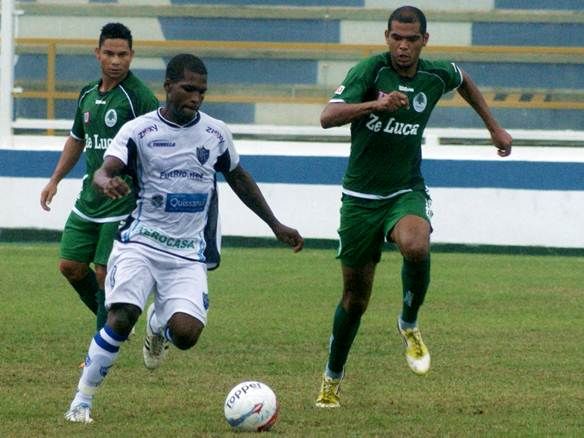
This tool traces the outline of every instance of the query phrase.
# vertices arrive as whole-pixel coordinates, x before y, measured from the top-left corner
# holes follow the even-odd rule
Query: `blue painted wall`
[[[535,10],[539,9],[548,10],[563,10],[567,9],[572,10],[584,10],[584,5],[582,0],[505,0],[495,0],[495,8],[502,9],[528,9]]]
[[[584,175],[584,163],[567,163],[516,161],[431,160],[423,160],[423,171],[428,187],[497,188],[537,190],[584,190],[584,180],[578,176]],[[256,181],[264,183],[307,184],[340,185],[347,163],[347,158],[337,157],[302,157],[245,155],[240,158],[244,167],[253,174]],[[46,151],[20,151],[0,150],[0,177],[49,177],[59,157],[60,152]],[[67,178],[82,178],[84,171],[83,159],[69,174]]]
[[[531,46],[554,46],[577,47],[584,46],[584,23],[496,23],[478,22],[473,24],[472,29],[472,45],[479,45]]]
[[[469,73],[479,86],[490,87],[542,88],[547,89],[561,88],[568,89],[584,89],[584,64],[552,64],[491,62],[487,63],[477,62],[464,62],[459,64],[462,69]]]
[[[228,41],[258,41],[281,42],[340,42],[340,25],[338,20],[301,20],[279,19],[254,19],[175,17],[160,17],[159,19],[165,39],[172,40],[205,40]]]

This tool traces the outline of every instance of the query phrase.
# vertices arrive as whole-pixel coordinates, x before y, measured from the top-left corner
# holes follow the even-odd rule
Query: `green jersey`
[[[82,218],[94,222],[111,222],[118,221],[126,217],[133,209],[135,205],[134,195],[130,194],[118,200],[107,198],[95,191],[92,185],[93,174],[101,165],[103,161],[103,154],[117,132],[126,122],[158,108],[158,100],[149,88],[130,71],[127,77],[114,88],[104,93],[99,91],[100,80],[92,82],[81,90],[73,126],[70,135],[85,142],[85,153],[86,173],[83,180],[82,190],[75,204],[73,211]]]
[[[351,150],[348,166],[343,179],[343,192],[353,196],[370,199],[385,199],[407,191],[424,189],[425,185],[421,172],[421,145],[423,132],[433,109],[442,95],[458,87],[462,82],[462,73],[454,63],[442,62],[432,62],[420,59],[415,77],[410,78],[402,77],[392,68],[390,54],[384,53],[367,58],[359,63],[349,71],[345,79],[335,92],[330,102],[360,103],[377,99],[394,91],[402,92],[408,96],[410,103],[410,109],[402,108],[395,112],[374,112],[351,123]]]

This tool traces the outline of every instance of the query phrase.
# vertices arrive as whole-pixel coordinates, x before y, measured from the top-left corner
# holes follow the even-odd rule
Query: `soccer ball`
[[[230,391],[225,400],[224,409],[225,418],[232,428],[237,431],[266,431],[270,429],[276,421],[279,413],[279,407],[276,396],[270,387],[264,383],[256,381],[245,381],[237,385]]]

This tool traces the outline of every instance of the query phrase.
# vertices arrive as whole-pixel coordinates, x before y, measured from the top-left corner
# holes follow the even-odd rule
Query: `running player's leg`
[[[106,305],[109,309],[107,323],[96,333],[90,344],[81,377],[78,383],[76,394],[65,417],[68,421],[77,422],[92,422],[90,414],[93,398],[98,388],[105,378],[109,370],[117,358],[121,344],[126,340],[133,326],[144,308],[147,299],[154,284],[154,280],[151,274],[152,266],[148,259],[144,254],[128,245],[124,245],[119,250],[114,249],[110,261],[108,274],[105,281],[106,291]]]
[[[154,303],[149,307],[143,352],[145,366],[150,369],[158,368],[166,355],[166,343],[170,342],[178,348],[184,350],[191,348],[195,345],[203,330],[206,323],[209,303],[206,265],[162,254],[157,261],[155,274],[157,282],[157,291]]]
[[[424,300],[430,281],[430,235],[431,231],[429,207],[429,200],[425,192],[413,192],[401,196],[394,207],[392,213],[392,220],[396,224],[386,224],[386,229],[390,228],[388,240],[395,242],[403,257],[402,276],[403,290],[403,302],[401,319],[405,326],[415,327],[419,310]]]
[[[427,196],[419,191],[405,195],[396,205],[395,212],[401,216],[390,232],[389,240],[395,242],[403,256],[402,275],[403,296],[402,311],[398,319],[398,331],[406,345],[406,358],[411,370],[417,374],[425,374],[430,368],[430,354],[423,341],[417,325],[418,313],[424,301],[430,281],[430,240],[431,226],[429,220]]]
[[[329,347],[329,354],[319,393],[316,402],[316,407],[340,407],[339,391],[349,353],[359,328],[361,318],[367,307],[371,293],[376,265],[379,261],[383,242],[383,209],[374,209],[369,204],[366,208],[360,201],[354,201],[345,197],[341,211],[341,225],[339,229],[340,243],[338,257],[341,261],[343,281],[343,291],[342,298],[335,311]]]
[[[96,298],[97,292],[99,288],[95,272],[90,268],[90,264],[93,260],[96,244],[98,238],[97,231],[97,224],[83,220],[74,213],[71,213],[65,225],[61,241],[59,269],[62,274],[69,282],[78,294],[83,303],[96,315],[98,308]]]

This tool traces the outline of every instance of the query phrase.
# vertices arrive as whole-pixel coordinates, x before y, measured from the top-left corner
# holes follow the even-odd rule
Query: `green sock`
[[[98,306],[97,307],[96,297],[98,286],[96,277],[95,272],[91,269],[89,269],[87,274],[82,280],[74,282],[69,282],[78,294],[83,303],[95,314],[97,314]]]
[[[335,373],[342,373],[351,347],[357,333],[360,324],[361,314],[354,314],[347,312],[340,303],[336,309],[333,325],[328,363],[328,369]]]
[[[422,262],[416,262],[408,261],[404,257],[401,275],[402,275],[403,293],[403,302],[401,318],[404,322],[415,323],[417,319],[419,309],[423,303],[430,281],[430,256]]]
[[[103,289],[98,289],[96,296],[97,309],[96,316],[97,316],[96,321],[96,325],[97,331],[101,330],[104,326],[107,320],[107,311],[105,307],[105,293]]]

